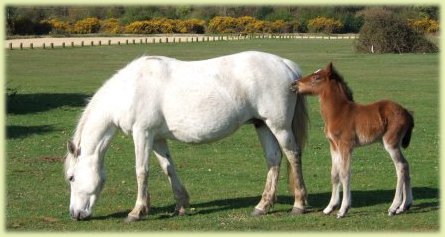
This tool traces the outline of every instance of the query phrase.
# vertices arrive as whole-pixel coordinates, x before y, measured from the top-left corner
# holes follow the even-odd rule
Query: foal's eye
[[[68,179],[69,182],[74,182],[74,176],[70,176]]]

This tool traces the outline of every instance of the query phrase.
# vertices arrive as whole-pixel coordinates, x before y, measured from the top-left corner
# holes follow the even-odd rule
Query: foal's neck
[[[332,83],[328,88],[324,90],[319,94],[320,102],[321,113],[325,122],[328,122],[328,120],[334,119],[348,111],[344,110],[355,103],[350,101],[345,93],[337,83]]]

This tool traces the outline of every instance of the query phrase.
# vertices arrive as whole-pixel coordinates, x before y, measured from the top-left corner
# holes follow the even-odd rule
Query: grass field
[[[352,40],[299,40],[262,40],[176,44],[163,44],[72,48],[49,50],[14,50],[5,52],[5,64],[8,87],[17,89],[18,93],[8,98],[6,120],[7,133],[5,166],[6,188],[4,216],[6,220],[6,231],[108,231],[275,231],[298,232],[354,231],[377,232],[439,232],[439,54],[406,54],[372,55],[354,53]],[[308,98],[311,122],[309,141],[303,157],[304,176],[309,193],[309,213],[299,216],[288,216],[293,200],[287,189],[284,164],[279,182],[278,201],[269,215],[257,218],[250,217],[250,213],[260,199],[266,177],[266,165],[253,126],[245,126],[232,136],[216,143],[199,146],[170,142],[171,150],[179,174],[191,195],[191,207],[185,217],[170,217],[174,207],[174,199],[166,178],[162,173],[155,158],[151,160],[149,182],[152,204],[151,214],[143,221],[127,224],[122,222],[134,204],[136,193],[133,147],[131,139],[119,132],[114,139],[106,156],[107,182],[91,220],[79,222],[71,220],[68,213],[69,191],[63,176],[63,159],[66,141],[70,138],[86,100],[108,78],[117,70],[133,59],[144,54],[170,56],[185,60],[203,59],[237,52],[246,50],[260,50],[286,57],[298,63],[305,74],[312,72],[332,61],[352,89],[357,102],[365,103],[384,98],[395,100],[414,112],[416,123],[410,147],[404,152],[410,163],[414,200],[414,204],[408,213],[393,217],[387,217],[387,211],[392,201],[396,181],[394,165],[379,143],[355,150],[352,166],[352,208],[346,218],[337,221],[334,215],[327,216],[320,213],[330,199],[330,160],[328,144],[323,135],[323,125],[319,112],[318,99]]]

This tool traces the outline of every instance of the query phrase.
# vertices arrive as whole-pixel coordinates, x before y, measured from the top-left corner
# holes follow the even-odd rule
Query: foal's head
[[[340,90],[346,97],[349,101],[353,101],[352,92],[345,82],[340,74],[334,68],[332,63],[329,63],[324,69],[320,69],[309,75],[304,77],[293,83],[291,89],[296,92],[307,95],[317,95],[321,94],[324,90],[330,90],[333,86],[337,86]]]

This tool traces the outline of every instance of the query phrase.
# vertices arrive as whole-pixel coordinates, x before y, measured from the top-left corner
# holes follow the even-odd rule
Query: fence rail
[[[31,49],[40,48],[47,49],[75,47],[120,45],[127,45],[157,43],[183,43],[204,42],[228,40],[241,40],[264,39],[354,39],[358,37],[357,35],[321,35],[299,34],[280,34],[276,35],[268,34],[254,35],[222,35],[208,36],[204,35],[182,36],[159,36],[137,37],[85,37],[79,38],[75,37],[67,38],[41,38],[19,39],[14,39],[6,40],[5,47],[11,50],[16,49],[22,49],[26,48]]]

